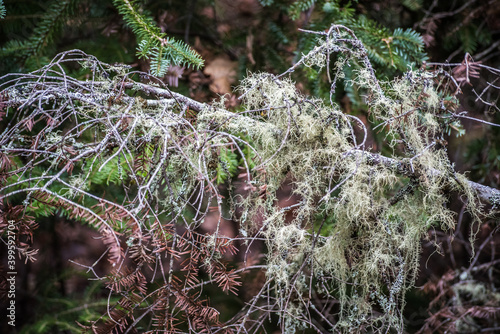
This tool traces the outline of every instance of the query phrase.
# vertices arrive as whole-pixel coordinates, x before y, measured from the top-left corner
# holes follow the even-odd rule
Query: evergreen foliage
[[[276,10],[288,11],[290,17],[300,23],[299,14],[307,12],[306,17],[310,16],[311,20],[305,25],[309,29],[317,31],[323,30],[327,32],[332,22],[347,26],[362,41],[370,60],[373,64],[377,77],[381,79],[388,79],[411,68],[415,68],[427,59],[422,38],[419,33],[410,28],[406,29],[399,28],[392,30],[382,26],[374,20],[369,18],[365,15],[356,14],[351,3],[345,4],[340,0],[322,1],[297,0],[290,5],[290,1],[260,1],[264,5]],[[363,100],[358,87],[354,84],[353,75],[356,67],[360,65],[354,62],[348,66],[342,56],[337,59],[332,59],[332,63],[345,63],[344,68],[338,72],[342,77],[340,82],[345,83],[344,89],[356,109],[363,107]],[[330,85],[331,77],[327,80],[317,80],[321,70],[312,66],[301,80],[305,79],[315,95],[328,99],[330,95]],[[295,53],[295,62],[303,55],[312,50],[317,44],[317,36],[310,34],[302,34],[299,39],[299,44]],[[269,34],[271,40],[276,40],[278,44],[286,45],[292,38],[291,34],[287,35],[270,25]],[[267,52],[266,59],[272,63],[272,67],[279,69],[284,67],[273,59],[283,59],[280,57],[276,57],[274,48],[270,48]]]
[[[294,20],[298,19],[301,13],[310,9],[315,5],[316,1],[317,0],[297,0],[299,1],[294,1],[292,5],[290,6],[288,11],[291,18]]]
[[[6,12],[5,6],[3,2],[3,0],[0,0],[0,19],[1,19],[5,18]]]
[[[12,58],[23,64],[29,61],[36,61],[35,58],[43,54],[44,49],[51,45],[56,37],[61,31],[66,19],[70,16],[74,7],[78,0],[56,0],[49,3],[46,10],[41,17],[36,27],[30,37],[24,40],[9,40],[0,50],[0,57],[5,59]],[[38,62],[37,66],[43,65]]]
[[[46,52],[53,49],[56,41],[65,30],[73,30],[79,25],[83,25],[89,17],[73,15],[75,8],[84,5],[80,0],[50,1],[46,6],[42,6],[42,12],[36,11],[33,16],[41,15],[35,24],[29,36],[25,38],[11,38],[0,48],[0,55],[5,61],[3,72],[10,68],[15,68],[16,64],[23,68],[34,69],[48,63],[49,59],[43,56],[54,52]],[[163,76],[171,65],[184,65],[199,68],[203,65],[203,61],[197,53],[184,43],[168,36],[160,30],[146,10],[140,7],[139,2],[134,0],[115,0],[114,4],[125,21],[132,29],[138,40],[138,56],[151,61],[151,71],[154,75]],[[88,3],[91,8],[87,14],[102,12],[104,3]],[[26,13],[24,7],[20,8],[13,7],[9,12],[13,15],[17,14],[16,10],[20,10],[22,18]],[[14,27],[12,22],[4,22],[6,29],[14,31],[25,27]],[[116,50],[115,52],[121,53],[124,51]]]
[[[151,59],[151,70],[152,74],[160,77],[164,75],[171,64],[176,65],[191,66],[198,68],[203,67],[203,61],[199,55],[186,44],[173,38],[169,37],[158,28],[151,17],[145,11],[139,12],[138,0],[113,0],[113,1],[126,23],[130,26],[137,37],[139,42],[138,53],[140,57]]]

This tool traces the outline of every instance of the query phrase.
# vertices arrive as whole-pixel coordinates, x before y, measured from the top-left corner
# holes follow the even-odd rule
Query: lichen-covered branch
[[[38,216],[59,213],[95,227],[108,248],[107,257],[116,269],[104,279],[112,294],[120,296],[119,309],[109,305],[108,316],[115,320],[92,323],[89,327],[101,330],[128,330],[148,314],[160,331],[174,330],[173,318],[183,317],[195,332],[259,332],[271,314],[277,314],[284,332],[295,332],[305,327],[350,332],[362,328],[377,331],[403,331],[402,313],[406,291],[412,287],[418,271],[421,240],[432,226],[453,229],[456,215],[448,206],[450,190],[458,192],[464,200],[465,209],[478,221],[483,213],[479,198],[497,207],[500,191],[469,181],[454,170],[444,148],[443,134],[453,117],[456,107],[442,102],[447,93],[434,71],[414,70],[389,82],[378,81],[359,39],[347,28],[333,25],[317,46],[284,75],[250,74],[238,87],[243,105],[237,113],[226,109],[223,100],[206,105],[169,90],[147,74],[131,72],[124,66],[105,64],[76,49],[57,56],[50,65],[29,74],[14,74],[2,77],[0,109],[8,120],[0,136],[0,197],[6,207],[14,202],[19,208],[8,212]],[[325,67],[331,54],[340,54],[345,60],[334,64],[333,91],[343,66],[356,67],[356,84],[365,94],[371,125],[343,112],[337,104],[299,92],[289,74],[303,66]],[[208,283],[225,292],[238,294],[242,274],[265,267],[265,279],[234,317],[225,323],[219,322],[218,311],[199,298]],[[378,125],[386,136],[383,145],[394,153],[389,158],[366,148],[367,128]],[[249,249],[262,241],[266,244],[263,260],[245,267]],[[88,71],[89,81],[78,80],[68,75],[61,66],[71,62]],[[241,251],[245,259],[238,270],[230,268],[227,259]],[[327,316],[315,311],[336,304],[338,312]],[[228,233],[224,227],[229,221],[236,226],[239,236]],[[283,200],[283,185],[292,188]],[[202,270],[210,278],[200,282]]]

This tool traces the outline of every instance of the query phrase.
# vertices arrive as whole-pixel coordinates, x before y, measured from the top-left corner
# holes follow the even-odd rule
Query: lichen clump
[[[439,225],[446,229],[454,226],[454,213],[446,208],[446,189],[465,189],[469,196],[473,195],[466,183],[453,173],[444,149],[438,147],[436,137],[442,129],[439,121],[438,94],[432,84],[432,77],[425,72],[411,71],[399,79],[375,86],[370,70],[359,70],[356,84],[373,95],[367,100],[373,122],[384,122],[389,129],[387,146],[393,149],[395,158],[403,159],[418,177],[408,177],[399,173],[398,167],[373,163],[357,141],[353,128],[356,121],[344,114],[336,104],[326,105],[323,101],[300,94],[289,77],[280,78],[267,74],[252,74],[243,81],[240,88],[246,108],[245,116],[232,117],[222,110],[206,110],[200,119],[217,120],[221,131],[247,133],[259,155],[258,168],[252,171],[253,187],[266,186],[266,196],[240,196],[237,205],[243,210],[242,223],[246,234],[261,232],[266,237],[268,250],[268,279],[275,284],[274,296],[280,303],[285,331],[292,332],[302,327],[296,310],[304,312],[309,303],[311,287],[329,298],[339,299],[340,319],[336,327],[349,332],[358,328],[394,328],[401,332],[403,327],[402,314],[405,292],[413,285],[419,264],[420,242],[430,226]],[[279,207],[276,192],[284,182],[290,182],[298,202],[291,207]]]

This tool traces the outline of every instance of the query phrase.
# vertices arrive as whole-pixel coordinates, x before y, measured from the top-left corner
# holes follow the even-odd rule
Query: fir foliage
[[[382,73],[378,73],[379,77],[397,74],[391,68],[403,73],[408,67],[418,65],[427,59],[422,38],[419,33],[410,28],[406,29],[399,28],[392,31],[364,15],[354,15],[355,11],[351,4],[345,4],[337,0],[322,1],[317,4],[315,0],[297,0],[287,7],[287,1],[281,1],[261,2],[263,5],[288,8],[292,19],[298,20],[300,13],[314,9],[317,14],[312,16],[313,18],[306,28],[318,31],[328,29],[332,22],[343,25],[351,29],[364,44],[370,58],[376,68],[384,69]],[[298,49],[307,54],[316,43],[314,36],[304,35]],[[284,41],[287,40],[277,32],[277,37]]]
[[[317,1],[315,0],[296,0],[298,1],[294,1],[292,5],[290,6],[288,11],[291,18],[294,20],[298,19],[302,11],[303,12],[309,10],[310,8],[314,6]]]
[[[147,58],[151,60],[151,74],[162,77],[167,72],[169,65],[176,65],[191,66],[198,68],[203,67],[203,61],[201,57],[185,43],[166,36],[155,23],[146,11],[141,12],[138,1],[134,0],[113,0],[113,2],[118,9],[124,20],[136,35],[138,40],[138,55],[142,58]]]
[[[61,31],[66,22],[68,16],[71,16],[73,9],[78,0],[56,0],[49,3],[46,10],[43,14],[30,37],[24,40],[9,40],[0,50],[0,57],[17,59],[22,65],[26,64],[29,60],[41,55],[48,46],[52,45],[55,38]],[[37,66],[43,65],[39,63]]]
[[[5,4],[4,5],[3,0],[0,0],[0,19],[6,18],[5,17],[6,13]]]
[[[410,28],[405,29],[397,28],[392,30],[380,24],[373,19],[363,14],[356,14],[356,4],[346,3],[337,0],[319,1],[298,1],[270,1],[260,2],[264,5],[275,10],[286,11],[292,19],[305,29],[317,31],[323,30],[327,31],[333,22],[347,26],[362,41],[377,76],[381,79],[389,79],[412,68],[414,69],[427,59],[423,40],[420,34]],[[341,55],[338,59],[332,58],[332,65],[336,62],[340,63],[344,62],[344,68],[338,72],[338,84],[344,87],[344,92],[336,90],[336,98],[340,98],[343,92],[347,93],[353,106],[358,110],[363,107],[364,103],[359,90],[352,75],[361,64],[354,62],[347,65]],[[319,73],[318,68],[311,67],[300,80],[306,79],[312,92],[317,96],[328,99],[330,90],[329,83],[331,79],[323,80],[318,80]],[[312,34],[302,34],[299,38],[299,43],[292,63],[297,61],[303,55],[312,50],[317,44],[317,36]],[[269,34],[270,38],[276,40],[278,45],[286,46],[287,41],[292,39],[291,31],[274,29],[270,24]],[[277,68],[281,68],[274,59],[281,58],[274,55],[275,51],[271,48],[267,53],[266,61]],[[305,16],[305,24],[301,23]],[[304,12],[304,16],[299,15]]]
[[[70,34],[88,25],[96,26],[98,21],[108,18],[110,13],[103,2],[92,2],[84,3],[80,0],[63,0],[61,1],[51,1],[39,7],[34,6],[28,7],[24,4],[14,5],[8,13],[16,19],[6,20],[2,23],[5,36],[9,37],[6,43],[0,47],[0,56],[6,62],[2,62],[2,71],[6,72],[8,68],[35,69],[47,63],[49,59],[46,55],[52,56],[62,35],[71,40],[75,38]],[[186,44],[162,33],[153,20],[148,12],[142,8],[140,2],[124,0],[114,2],[120,14],[137,37],[138,43],[138,56],[150,60],[152,74],[163,76],[170,65],[184,65],[199,68],[203,65],[203,61],[199,55]],[[106,45],[106,50],[119,56],[124,54],[123,46],[118,45],[114,39],[109,41],[103,41]],[[87,8],[83,11],[74,16],[75,8]],[[84,42],[77,39],[75,43],[82,47]],[[18,30],[24,31],[25,36],[19,37]],[[99,33],[94,39],[102,40],[103,36]],[[107,56],[109,56],[109,52],[101,52]],[[24,21],[31,21],[31,26]]]
[[[402,3],[403,5],[413,11],[416,11],[422,8],[423,6],[423,0],[403,0]]]

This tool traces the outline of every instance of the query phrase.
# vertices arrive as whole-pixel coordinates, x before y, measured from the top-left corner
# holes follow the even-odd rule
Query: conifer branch
[[[64,19],[69,15],[69,11],[76,1],[77,0],[57,0],[50,3],[47,10],[43,15],[34,32],[27,40],[10,40],[0,51],[0,56],[12,56],[21,59],[23,64],[26,62],[29,57],[36,55],[40,55],[45,48],[52,43],[55,34],[57,34],[61,29]]]
[[[136,35],[139,42],[138,51],[138,55],[143,58],[151,59],[151,73],[156,76],[163,76],[170,65],[175,65],[192,66],[196,68],[202,67],[204,63],[201,56],[184,43],[167,36],[156,25],[153,19],[144,12],[141,14],[136,0],[113,0],[113,2],[122,16],[124,20]]]
[[[3,0],[0,0],[0,19],[1,19],[5,18],[6,14],[5,3],[4,5]]]

